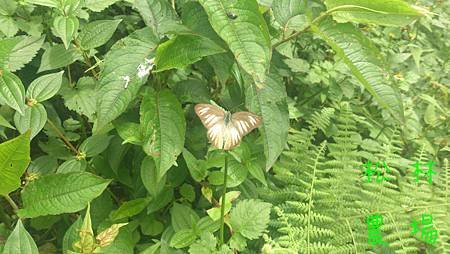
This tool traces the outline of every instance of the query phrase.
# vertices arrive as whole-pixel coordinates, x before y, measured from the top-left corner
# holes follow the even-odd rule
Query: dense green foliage
[[[0,0],[0,224],[0,254],[64,253],[153,254],[185,253],[202,254],[262,253],[266,254],[313,253],[450,253],[450,190],[449,141],[450,5],[449,1],[357,0]],[[259,129],[245,136],[240,145],[230,151],[217,149],[209,145],[206,130],[193,110],[197,103],[215,103],[232,112],[251,111],[262,117]],[[412,233],[411,223],[424,214],[432,214],[433,228],[439,231],[436,243],[432,245]],[[382,215],[381,235],[385,245],[371,245],[366,218],[375,214]],[[382,168],[384,181],[368,180],[362,165],[368,161],[385,163],[390,169]],[[432,182],[425,177],[416,178],[414,163],[435,162]]]

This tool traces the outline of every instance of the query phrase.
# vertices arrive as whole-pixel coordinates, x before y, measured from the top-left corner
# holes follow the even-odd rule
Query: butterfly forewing
[[[252,131],[254,129],[258,127],[261,123],[261,118],[258,116],[252,113],[248,112],[237,112],[232,115],[232,123],[236,128],[238,130],[239,134],[241,137]]]

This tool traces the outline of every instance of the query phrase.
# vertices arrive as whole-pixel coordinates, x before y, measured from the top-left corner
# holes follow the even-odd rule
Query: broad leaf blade
[[[47,49],[42,56],[40,66],[38,72],[42,72],[44,71],[51,70],[59,68],[64,67],[82,58],[81,53],[77,49],[72,46],[71,45],[67,51],[63,44],[57,44]]]
[[[39,254],[38,248],[37,248],[36,244],[31,236],[24,227],[21,220],[19,219],[14,230],[8,238],[6,242],[4,247],[3,254],[17,254],[21,253],[32,254]]]
[[[380,55],[378,50],[364,35],[351,24],[338,24],[329,19],[327,19],[318,26],[313,26],[313,31],[333,48],[337,55],[342,58],[344,62],[350,69],[353,74],[374,98],[381,107],[390,111],[397,120],[404,121],[404,117],[403,104],[399,93],[394,88],[389,85],[388,81],[385,77],[385,71],[382,67],[383,65],[379,57]]]
[[[111,211],[110,217],[112,221],[115,221],[134,216],[138,214],[145,209],[148,205],[151,199],[152,198],[140,198],[125,202],[116,210],[112,212]]]
[[[268,29],[263,17],[259,11],[257,2],[253,0],[239,1],[225,0],[199,0],[208,15],[212,27],[227,44],[242,68],[252,76],[258,87],[262,87],[268,70],[271,57],[271,47]],[[230,14],[236,15],[235,20],[229,17]]]
[[[93,10],[91,11],[99,12],[105,9],[110,6],[119,1],[120,0],[86,0],[85,5],[88,9]]]
[[[140,111],[141,119],[141,127],[144,131],[144,135],[147,142],[144,146],[144,150],[148,155],[153,156],[157,167],[158,176],[158,180],[162,178],[172,165],[174,165],[178,156],[183,150],[185,138],[186,126],[183,109],[174,95],[168,90],[164,90],[159,92],[152,91],[145,94],[142,102]]]
[[[42,104],[37,104],[31,107],[27,106],[25,110],[24,115],[21,115],[17,112],[15,113],[14,118],[14,122],[17,129],[20,133],[25,133],[29,129],[31,129],[31,134],[30,139],[34,138],[42,129],[45,125],[47,121],[47,112]]]
[[[84,209],[89,202],[100,195],[108,185],[110,181],[89,173],[83,172],[81,173],[57,174],[45,175],[29,183],[22,192],[23,209],[19,210],[19,216],[23,218],[30,218],[47,215],[53,215],[76,212]]]
[[[164,25],[167,25],[167,23],[171,23],[176,20],[176,16],[173,9],[170,6],[168,1],[162,0],[135,0],[134,6],[139,12],[143,18],[146,25],[152,29],[155,34],[162,35]]]
[[[6,195],[20,187],[20,178],[25,171],[30,161],[30,130],[24,134],[14,139],[5,142],[0,145],[0,195]]]
[[[79,20],[75,17],[58,16],[54,19],[53,26],[53,27],[59,38],[60,37],[61,38],[66,49],[68,49],[71,41],[72,41],[73,37],[78,29],[79,25]]]
[[[45,37],[20,37],[23,38],[19,43],[17,43],[11,51],[8,57],[6,64],[7,68],[11,71],[14,72],[21,69],[34,58],[41,47],[44,41]]]
[[[61,71],[61,72],[49,74],[40,77],[34,80],[30,85],[27,90],[26,94],[29,99],[34,99],[38,102],[42,102],[49,99],[58,93],[61,86],[62,80],[62,76],[65,71]]]
[[[402,0],[325,0],[328,10],[333,10],[332,15],[337,22],[350,22],[369,23],[388,26],[405,26],[424,15],[424,10],[412,6],[408,3]]]
[[[83,28],[78,38],[80,42],[81,47],[86,50],[93,49],[103,45],[110,39],[116,30],[118,25],[122,20],[98,20],[90,23]]]
[[[244,200],[238,203],[235,208],[231,211],[230,216],[230,223],[235,233],[239,233],[248,239],[257,239],[263,232],[266,228],[269,222],[270,218],[270,212],[271,204],[259,201],[260,200],[247,199],[249,200]]]
[[[278,0],[273,3],[272,8],[275,19],[283,28],[285,30],[286,30],[293,18],[297,16],[298,15],[303,14],[306,12],[307,2],[306,0]]]
[[[24,114],[26,105],[25,104],[25,89],[20,78],[16,76],[16,75],[5,70],[0,70],[0,100],[21,114]]]

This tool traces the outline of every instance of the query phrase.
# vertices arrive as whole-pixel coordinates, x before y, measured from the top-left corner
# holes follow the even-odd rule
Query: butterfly
[[[257,115],[250,112],[238,112],[231,114],[232,113],[219,107],[209,104],[197,104],[195,107],[195,111],[198,116],[207,130],[207,135],[210,142],[217,148],[225,150],[229,150],[235,147],[239,144],[243,137],[254,129],[260,126],[262,119]]]

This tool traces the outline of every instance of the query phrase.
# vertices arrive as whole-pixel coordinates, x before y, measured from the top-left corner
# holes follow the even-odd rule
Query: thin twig
[[[71,150],[77,155],[79,154],[79,152],[70,142],[64,135],[51,120],[47,119],[47,121],[49,124],[55,131],[58,135]]]
[[[221,207],[221,212],[220,231],[220,245],[219,247],[223,245],[224,243],[224,226],[225,206],[226,198],[227,182],[228,162],[228,152],[226,152],[225,155],[224,175],[224,181],[223,185],[224,185],[223,189]]]
[[[11,206],[13,208],[14,212],[18,212],[16,211],[20,209],[19,208],[18,206],[12,198],[7,194],[5,195],[4,196],[4,197],[8,202]]]

